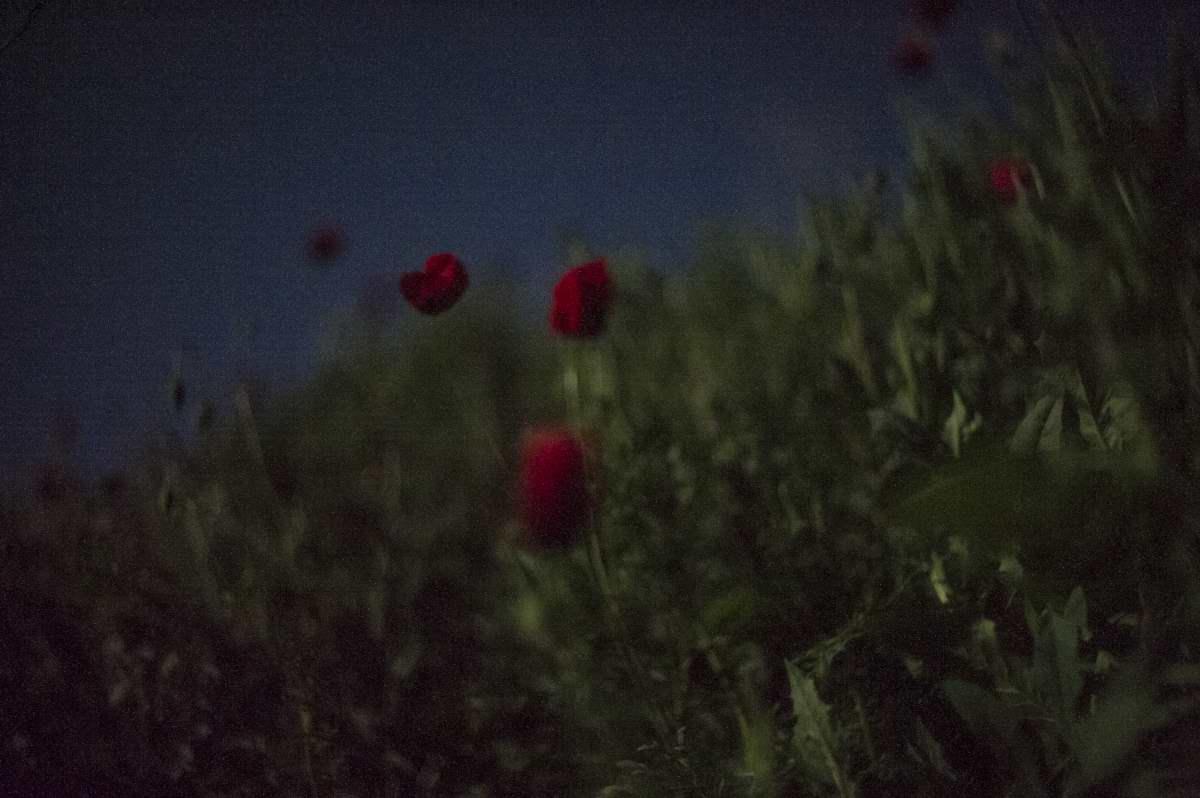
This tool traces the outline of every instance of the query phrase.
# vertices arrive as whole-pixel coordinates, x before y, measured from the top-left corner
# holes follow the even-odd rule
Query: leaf
[[[1083,589],[1078,586],[1072,590],[1063,611],[1064,619],[1074,624],[1079,631],[1080,637],[1083,641],[1089,640],[1091,635],[1087,625],[1087,604]]]
[[[1092,410],[1079,371],[1075,370],[1071,377],[1067,382],[1067,389],[1071,396],[1078,417],[1081,436],[1091,449],[1102,450],[1107,448]]]
[[[1141,431],[1141,425],[1139,409],[1136,401],[1133,397],[1114,393],[1107,397],[1101,408],[1101,419],[1103,423],[1102,436],[1108,448],[1117,451],[1130,447]]]
[[[1039,615],[1026,595],[1023,606],[1025,619],[1030,633],[1036,638],[1041,625],[1039,621]]]
[[[1018,724],[1018,718],[991,693],[975,684],[950,678],[943,685],[943,690],[947,698],[967,724],[975,736],[982,738],[994,738],[999,742],[1009,745],[1013,743]]]
[[[1012,762],[1026,791],[1021,794],[1043,798],[1048,798],[1037,767],[1028,739],[1019,733],[1019,717],[1014,710],[1000,701],[988,691],[976,685],[959,680],[951,679],[943,683],[943,692],[975,736],[987,743],[999,762]]]
[[[931,556],[932,563],[930,570],[930,582],[940,603],[944,605],[949,602],[951,591],[945,572],[943,559],[938,553],[934,552]]]
[[[935,469],[914,489],[908,488],[885,505],[889,523],[910,528],[926,543],[935,545],[951,533],[966,538],[973,556],[996,557],[1016,552],[1024,568],[1024,588],[1035,596],[1061,595],[1100,573],[1117,574],[1121,566],[1104,553],[1116,548],[1121,526],[1098,523],[1105,515],[1124,514],[1147,482],[1130,457],[1109,452],[1068,450],[1034,457],[1017,455],[989,446],[970,449],[963,458]]]
[[[820,640],[809,648],[800,659],[816,679],[824,679],[831,667],[834,659],[843,652],[847,645],[862,636],[866,630],[865,622],[866,614],[860,611],[833,636]]]
[[[702,611],[704,627],[719,635],[731,626],[735,627],[749,619],[753,614],[755,603],[755,595],[753,590],[743,585],[734,587],[707,602]]]
[[[1166,710],[1154,703],[1154,689],[1145,663],[1141,662],[1119,672],[1092,715],[1078,724],[1075,729],[1073,747],[1078,763],[1078,769],[1067,795],[1082,796],[1093,787],[1107,781],[1119,772],[1135,753],[1144,734],[1167,720]]]
[[[919,386],[906,327],[897,321],[894,328],[891,342],[904,379],[904,385],[897,391],[896,402],[899,410],[908,418],[915,421],[919,419]]]
[[[997,687],[1005,688],[1011,684],[1007,665],[1001,653],[999,641],[997,636],[995,622],[986,618],[981,618],[972,628],[972,640],[974,651],[980,665],[992,675]]]
[[[960,456],[962,446],[982,424],[982,419],[977,412],[971,417],[957,390],[953,390],[953,408],[951,413],[944,423],[942,434],[942,440],[946,442],[956,459]]]
[[[749,711],[749,717],[744,716],[741,730],[742,742],[742,761],[745,772],[751,775],[762,794],[771,795],[776,791],[773,786],[775,782],[774,767],[775,753],[774,744],[775,728],[771,714],[756,706]]]
[[[933,769],[947,779],[953,781],[958,777],[945,759],[943,748],[930,732],[925,724],[918,717],[916,721],[917,741],[919,749]]]
[[[789,661],[785,663],[791,690],[793,709],[796,718],[792,739],[802,763],[809,775],[825,783],[835,785],[840,795],[851,796],[850,786],[837,761],[835,737],[829,715],[829,707],[821,701],[812,679],[803,675],[796,665]]]
[[[1010,596],[1018,589],[1023,579],[1024,569],[1015,555],[1010,553],[1001,556],[998,568],[998,578],[1011,591]]]
[[[1011,439],[1009,445],[1010,450],[1019,454],[1030,454],[1038,447],[1048,418],[1055,405],[1055,396],[1042,396],[1027,413],[1018,426]]]
[[[1034,680],[1034,688],[1060,720],[1065,730],[1074,724],[1077,704],[1083,688],[1083,671],[1085,667],[1079,656],[1079,635],[1077,626],[1062,616],[1052,613],[1037,636],[1031,675]]]
[[[1062,418],[1064,403],[1063,397],[1059,396],[1054,402],[1042,428],[1037,447],[1038,451],[1049,452],[1058,452],[1062,447]]]
[[[890,514],[893,521],[927,533],[948,531],[966,536],[973,546],[980,544],[998,550],[1011,548],[1012,534],[1042,519],[1037,515],[1053,512],[1060,499],[1056,486],[1047,479],[1041,466],[1024,458],[1014,458],[1002,452],[990,450],[969,455],[934,471],[924,483],[891,505]]]

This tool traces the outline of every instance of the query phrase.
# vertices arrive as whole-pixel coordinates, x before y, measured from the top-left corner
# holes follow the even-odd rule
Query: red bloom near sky
[[[588,520],[590,504],[586,481],[584,448],[580,439],[566,428],[548,428],[533,432],[526,439],[523,447],[520,480],[520,508],[529,543],[540,548],[563,548],[577,541]]]
[[[923,39],[913,35],[907,35],[899,44],[893,54],[893,60],[897,68],[902,72],[909,75],[921,75],[931,66],[933,56],[931,46]]]
[[[430,315],[439,314],[447,310],[457,302],[468,286],[468,276],[462,264],[452,253],[441,253],[431,256],[426,262],[423,271],[406,273],[401,277],[400,286],[401,293],[410,304],[420,312]]]
[[[318,228],[311,233],[308,240],[308,254],[311,260],[326,263],[331,262],[341,255],[346,245],[346,236],[341,227],[334,225],[329,225]]]
[[[989,179],[994,192],[998,199],[1005,204],[1012,204],[1018,199],[1018,187],[1025,187],[1030,177],[1030,169],[1027,163],[1018,159],[1006,159],[994,160],[989,167]]]
[[[554,286],[550,316],[550,325],[556,333],[571,337],[593,337],[604,331],[612,296],[612,285],[604,260],[600,259],[570,269]]]

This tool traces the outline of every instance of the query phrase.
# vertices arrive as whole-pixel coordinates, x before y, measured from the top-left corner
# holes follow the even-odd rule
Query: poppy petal
[[[446,311],[457,302],[465,291],[469,282],[467,274],[461,263],[454,255],[447,253],[432,256],[427,260],[423,271],[406,273],[401,276],[400,285],[401,293],[410,304],[420,312],[430,315],[435,315]]]
[[[521,512],[529,543],[540,548],[563,548],[577,541],[586,524],[591,508],[586,482],[585,453],[581,440],[566,428],[547,428],[535,432],[528,437],[523,447],[520,480]]]
[[[612,298],[612,287],[605,260],[599,259],[576,267],[568,271],[554,287],[549,321],[552,329],[562,335],[572,337],[594,337],[604,331]]]

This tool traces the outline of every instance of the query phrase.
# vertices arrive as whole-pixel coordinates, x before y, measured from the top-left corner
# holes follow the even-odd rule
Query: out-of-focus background
[[[230,385],[245,373],[281,385],[309,375],[329,320],[369,296],[378,315],[409,311],[392,303],[398,272],[418,268],[429,254],[450,249],[463,258],[477,284],[499,276],[523,285],[538,312],[575,239],[599,249],[637,247],[656,268],[668,271],[685,256],[705,220],[737,222],[792,233],[809,194],[828,194],[867,169],[900,167],[904,150],[899,110],[995,99],[980,38],[997,29],[1018,40],[1027,34],[1014,4],[965,2],[933,45],[937,68],[920,78],[898,73],[890,56],[909,29],[904,4],[865,0],[698,7],[673,3],[576,4],[553,13],[486,3],[295,2],[281,6],[215,1],[73,3],[8,0],[1,10],[0,108],[0,469],[9,474],[67,448],[87,477],[117,466],[142,444],[146,429],[193,427],[204,399],[227,405]],[[1118,76],[1134,84],[1162,69],[1168,13],[1187,31],[1200,31],[1197,4],[1059,3],[1068,21],[1090,23],[1109,45]],[[341,226],[345,250],[330,263],[313,263],[305,242],[322,225]],[[171,375],[182,376],[188,394],[183,412],[171,407]]]

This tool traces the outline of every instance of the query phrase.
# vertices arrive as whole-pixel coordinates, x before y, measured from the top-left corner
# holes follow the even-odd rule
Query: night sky
[[[899,102],[935,109],[989,96],[983,36],[998,27],[1024,42],[1025,32],[1011,2],[965,0],[937,43],[935,68],[925,82],[898,75],[888,57],[908,25],[903,0],[864,0],[720,5],[654,2],[522,6],[513,4],[366,2],[51,2],[0,58],[0,464],[7,472],[46,456],[47,432],[61,415],[79,418],[78,456],[87,476],[115,465],[138,439],[128,433],[169,415],[165,382],[180,351],[192,386],[218,392],[241,365],[279,380],[301,378],[312,365],[324,318],[352,304],[368,281],[419,267],[434,251],[455,251],[482,281],[501,264],[516,281],[549,287],[563,267],[559,230],[578,232],[599,250],[640,245],[663,270],[685,261],[702,221],[738,221],[792,233],[804,193],[829,193],[877,166],[895,169],[904,157]],[[1147,77],[1164,63],[1166,28],[1159,3],[1065,3],[1069,18],[1094,24],[1129,81]],[[305,263],[305,238],[325,220],[342,225],[350,243],[343,257],[323,271]],[[0,43],[22,25],[31,0],[0,0]],[[1187,28],[1200,34],[1200,3],[1180,6]]]

